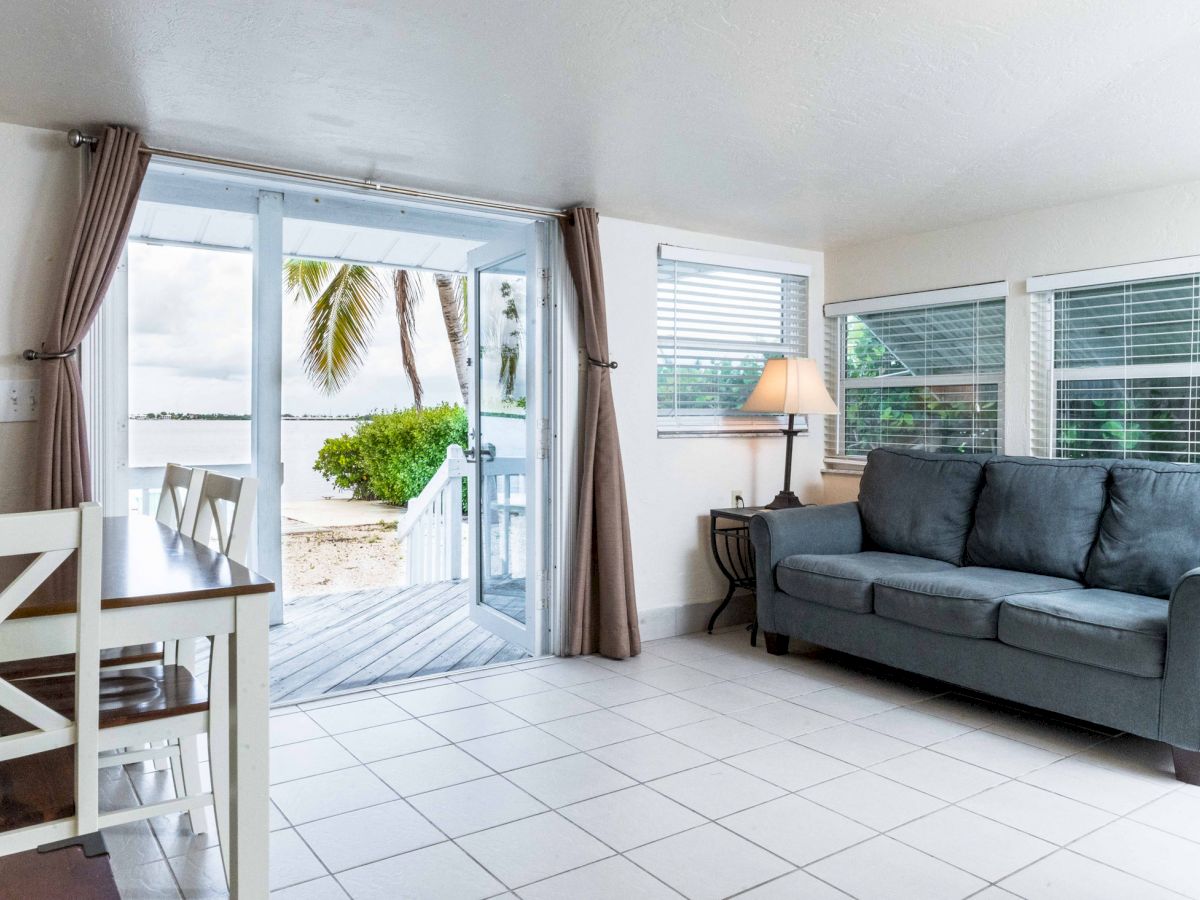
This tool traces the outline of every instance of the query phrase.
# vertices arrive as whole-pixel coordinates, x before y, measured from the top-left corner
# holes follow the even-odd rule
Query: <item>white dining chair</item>
[[[234,477],[204,470],[196,495],[196,507],[192,539],[209,546],[238,563],[246,564],[257,491],[257,479],[250,477]],[[172,759],[172,772],[178,794],[189,795],[201,789],[200,739],[197,735],[180,741],[178,766]],[[195,675],[198,661],[197,640],[178,641],[168,652],[168,658]],[[194,833],[202,833],[207,829],[203,817],[189,814],[189,825]],[[216,655],[218,640],[213,640],[210,645],[212,653]],[[222,811],[216,810],[219,820]]]
[[[165,470],[155,517],[158,521],[183,534],[190,535],[194,528],[205,473],[203,469],[168,463]]]
[[[4,645],[4,627],[18,608],[74,554],[75,558],[74,594],[75,656],[73,711],[70,717],[33,694],[25,683],[0,679],[0,706],[5,726],[0,732],[0,856],[25,851],[46,843],[95,832],[99,829],[97,755],[99,747],[99,696],[102,515],[98,504],[89,503],[74,509],[0,515],[0,558],[19,565],[19,557],[34,555],[34,559],[0,591],[0,646]]]

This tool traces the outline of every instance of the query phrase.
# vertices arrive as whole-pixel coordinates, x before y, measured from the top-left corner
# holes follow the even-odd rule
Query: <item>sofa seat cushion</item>
[[[975,511],[974,524],[966,546],[966,565],[1003,568],[1083,581],[1083,576],[1107,498],[1108,460],[1055,460],[1005,456],[989,462],[984,469],[984,484]]]
[[[975,506],[983,480],[983,464],[987,457],[962,454],[939,454],[925,451],[878,448],[871,451],[860,483],[858,500],[865,535],[872,549],[946,561],[955,565],[961,564]]]
[[[1035,594],[1018,594],[1004,599],[999,618],[999,637],[1002,642],[1025,650],[1138,676],[1154,678],[1163,677],[1169,605],[1164,599],[1109,590],[1080,588],[1075,590]]]
[[[1089,558],[1085,580],[1087,586],[1141,595],[1167,598],[1183,574],[1200,564],[1200,465],[1178,464],[1131,460],[1112,463],[1108,502],[1101,520],[1098,538]]]
[[[996,639],[1000,603],[1009,595],[1043,591],[1058,591],[1079,587],[1077,582],[1054,577],[1016,571],[983,567],[964,567],[942,572],[885,576],[877,580],[874,593],[875,614],[942,633],[975,638]]]
[[[870,613],[872,609],[872,584],[880,576],[908,573],[935,572],[954,569],[950,564],[937,560],[878,551],[867,551],[858,553],[831,555],[802,554],[786,557],[777,565],[776,580],[781,590],[800,599],[858,613]]]

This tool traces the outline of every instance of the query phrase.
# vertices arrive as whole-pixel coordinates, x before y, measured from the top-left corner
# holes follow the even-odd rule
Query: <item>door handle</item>
[[[494,461],[496,457],[495,448],[494,444],[489,443],[485,443],[478,449],[478,453],[481,460],[486,461]],[[474,462],[476,457],[477,448],[471,447],[466,451],[465,456],[466,460],[470,462]]]

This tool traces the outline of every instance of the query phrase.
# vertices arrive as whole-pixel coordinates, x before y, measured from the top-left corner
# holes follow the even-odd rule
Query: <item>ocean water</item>
[[[129,422],[130,467],[162,466],[169,462],[195,466],[237,464],[248,464],[250,460],[250,422],[246,420],[152,420],[136,419]],[[282,425],[282,456],[284,467],[283,502],[350,497],[350,492],[337,489],[311,468],[325,439],[352,431],[355,423],[351,420],[283,420]]]

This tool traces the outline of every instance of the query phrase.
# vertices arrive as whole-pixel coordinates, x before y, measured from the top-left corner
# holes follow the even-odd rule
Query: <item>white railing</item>
[[[462,492],[463,478],[468,475],[470,467],[459,445],[448,446],[445,460],[418,496],[408,503],[404,517],[397,523],[397,538],[401,543],[406,557],[405,582],[407,586],[447,580],[461,580],[463,576],[462,544],[463,540]]]
[[[444,461],[418,497],[409,502],[404,517],[397,523],[397,535],[406,558],[405,587],[445,580],[461,580],[464,576],[462,494],[463,479],[469,476],[473,468],[458,445],[449,445]],[[487,539],[482,542],[481,574],[486,578],[524,577],[523,539],[514,530],[514,520],[526,515],[525,478],[526,461],[520,457],[501,458],[488,461],[484,481]]]

